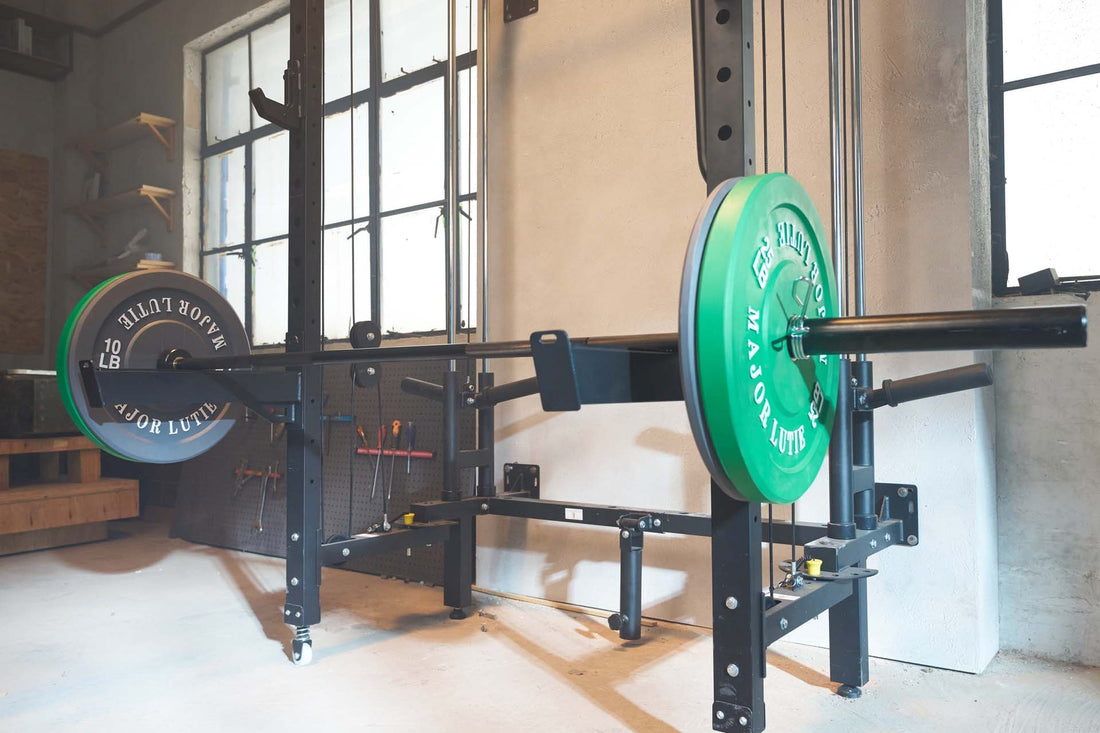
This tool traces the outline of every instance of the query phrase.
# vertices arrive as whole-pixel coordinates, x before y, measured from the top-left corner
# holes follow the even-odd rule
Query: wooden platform
[[[131,479],[100,478],[100,449],[82,435],[55,438],[0,439],[0,555],[105,539],[107,538],[107,521],[139,516],[139,481]],[[10,489],[9,462],[12,454],[40,454],[40,474],[46,479],[61,479],[59,455],[67,454],[67,481],[49,481]]]

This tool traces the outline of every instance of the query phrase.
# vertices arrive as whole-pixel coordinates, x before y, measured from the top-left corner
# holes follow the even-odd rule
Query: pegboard
[[[324,366],[325,415],[354,415],[353,422],[326,421],[324,428],[323,538],[357,533],[382,520],[384,491],[391,490],[388,515],[391,523],[415,502],[440,498],[442,490],[442,404],[400,391],[400,379],[409,376],[440,384],[447,361],[410,362],[383,366],[381,384],[383,423],[387,427],[396,419],[417,425],[416,449],[435,452],[434,459],[385,458],[379,470],[373,500],[370,495],[376,467],[373,456],[355,454],[359,441],[354,427],[360,424],[373,444],[379,424],[377,388],[353,388],[348,365]],[[269,423],[260,419],[241,420],[213,450],[181,465],[172,534],[189,541],[285,558],[286,528],[285,481],[279,480],[276,492],[268,491],[261,532],[254,530],[259,505],[261,477],[250,478],[235,497],[235,469],[246,459],[249,469],[266,471],[268,466],[285,474],[286,433],[275,439]],[[371,556],[347,562],[342,568],[435,584],[442,583],[443,545]],[[471,410],[459,411],[459,448],[475,447],[475,413]],[[473,494],[475,471],[462,470],[463,495]]]

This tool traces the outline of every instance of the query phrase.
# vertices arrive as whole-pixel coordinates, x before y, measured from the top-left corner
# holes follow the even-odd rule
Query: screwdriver
[[[395,419],[392,423],[391,432],[393,439],[393,451],[391,455],[391,467],[389,479],[389,483],[387,489],[387,502],[392,498],[392,486],[396,457],[396,452],[400,445],[400,438],[402,425],[400,420]],[[378,458],[381,460],[381,456]]]
[[[406,473],[409,474],[411,470],[411,454],[414,448],[415,443],[416,431],[415,423],[411,421],[407,421],[405,428],[407,459],[407,468]]]

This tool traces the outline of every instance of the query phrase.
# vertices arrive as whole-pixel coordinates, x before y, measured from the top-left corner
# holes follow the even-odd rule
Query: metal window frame
[[[1019,286],[1008,286],[1009,264],[1007,246],[1005,148],[1005,122],[1004,103],[1005,93],[1018,90],[1100,73],[1100,63],[1072,68],[1005,82],[1003,58],[1003,23],[1002,0],[989,0],[987,12],[987,57],[989,137],[992,288],[994,296],[1022,295]],[[1084,293],[1100,291],[1100,274],[1060,276],[1060,283],[1052,291],[1057,293]]]
[[[351,226],[353,233],[364,226],[369,235],[371,318],[381,324],[381,222],[387,217],[445,206],[445,198],[387,210],[381,209],[381,151],[380,146],[381,100],[443,78],[446,73],[447,61],[440,61],[388,80],[382,81],[381,0],[369,0],[369,51],[370,80],[368,87],[323,104],[325,118],[349,111],[364,104],[368,106],[369,128],[367,137],[368,155],[368,213],[345,220],[323,224],[324,231]],[[254,254],[257,246],[288,239],[289,233],[258,239],[254,239],[252,194],[254,178],[252,144],[281,130],[277,125],[253,121],[253,111],[249,110],[250,129],[227,139],[209,142],[207,134],[206,104],[207,56],[242,38],[248,38],[249,89],[254,86],[252,63],[252,33],[289,15],[289,9],[265,17],[202,51],[200,150],[200,212],[206,212],[206,191],[205,160],[241,147],[244,151],[245,215],[244,242],[216,247],[206,248],[206,217],[200,213],[199,277],[204,277],[207,256],[239,253],[244,260],[245,329],[253,346],[278,346],[278,344],[256,344],[253,340],[254,310],[253,306]],[[477,66],[478,49],[474,48],[456,57],[457,72],[467,71]],[[386,333],[390,337],[432,336],[446,333],[445,327],[426,331]],[[457,197],[460,204],[477,200],[477,189],[471,190]],[[326,343],[346,343],[349,338],[324,338]],[[465,304],[464,312],[477,313],[471,298],[471,303]],[[462,333],[473,334],[477,326],[458,329]]]

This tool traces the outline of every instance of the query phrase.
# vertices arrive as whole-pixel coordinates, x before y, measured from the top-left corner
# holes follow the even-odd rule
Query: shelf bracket
[[[161,201],[156,195],[146,193],[141,194],[150,202],[166,221],[167,231],[171,232],[173,230],[174,218],[174,207],[172,198],[166,198],[167,204],[167,209],[162,205]]]
[[[164,134],[157,125],[151,122],[142,123],[149,129],[151,133],[166,149],[166,157],[168,161],[174,161],[174,125],[165,128]]]

